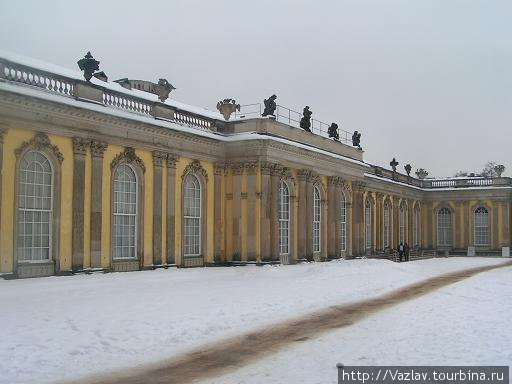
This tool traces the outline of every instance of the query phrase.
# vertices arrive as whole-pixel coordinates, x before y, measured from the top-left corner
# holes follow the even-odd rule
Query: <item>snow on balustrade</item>
[[[433,188],[434,187],[452,187],[456,185],[456,181],[454,180],[432,180],[431,184]]]
[[[103,102],[105,105],[114,107],[146,115],[151,115],[152,107],[150,103],[140,99],[128,97],[120,93],[104,90],[103,93]]]

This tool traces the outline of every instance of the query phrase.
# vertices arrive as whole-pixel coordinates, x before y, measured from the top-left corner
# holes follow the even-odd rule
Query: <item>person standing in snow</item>
[[[404,245],[404,259],[405,261],[409,261],[409,247],[407,242],[405,242]]]
[[[402,242],[401,241],[397,249],[399,256],[399,261],[402,262],[402,260],[404,253],[404,246]]]

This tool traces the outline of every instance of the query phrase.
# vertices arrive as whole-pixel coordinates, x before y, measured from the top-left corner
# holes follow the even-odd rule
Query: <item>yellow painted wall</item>
[[[153,187],[154,183],[153,176],[153,166],[152,153],[149,151],[136,149],[135,152],[138,157],[143,161],[146,169],[144,176],[144,215],[143,222],[144,230],[143,234],[144,240],[144,253],[143,266],[151,266],[153,263]]]

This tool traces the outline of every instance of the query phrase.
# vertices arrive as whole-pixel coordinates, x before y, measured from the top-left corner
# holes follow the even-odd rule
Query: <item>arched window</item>
[[[390,246],[390,206],[388,202],[386,201],[384,205],[384,248],[389,248]]]
[[[488,210],[484,207],[478,207],[474,212],[474,242],[475,246],[487,246],[489,243],[488,226],[489,222],[488,215]]]
[[[419,246],[420,244],[420,210],[418,206],[416,206],[414,210],[414,226],[413,235],[414,237],[413,242],[415,246]]]
[[[372,245],[372,227],[371,223],[372,217],[371,208],[371,204],[369,199],[367,199],[365,207],[365,231],[366,249],[371,249]]]
[[[347,233],[346,228],[346,223],[347,219],[346,212],[346,198],[344,193],[342,190],[340,198],[340,251],[345,253],[346,249],[346,237]]]
[[[321,205],[320,192],[318,188],[314,186],[313,195],[313,252],[321,252]]]
[[[401,204],[400,207],[400,214],[399,233],[400,237],[399,241],[403,243],[405,242],[405,238],[406,218],[406,209],[405,204]]]
[[[285,181],[281,181],[279,187],[279,254],[284,255],[289,254],[290,250],[290,194],[289,189]]]
[[[52,257],[51,241],[52,233],[52,216],[53,206],[52,202],[53,192],[53,181],[54,177],[52,164],[43,153],[36,151],[28,151],[20,161],[18,182],[17,247],[17,257],[19,262],[32,262],[49,261]]]
[[[437,241],[438,245],[443,246],[451,246],[451,211],[447,208],[442,208],[438,210],[437,217],[437,229],[438,227],[437,236]]]
[[[115,169],[113,191],[114,195],[113,200],[113,259],[132,259],[137,257],[137,229],[138,198],[137,177],[132,167],[127,164],[121,164]]]
[[[197,256],[201,255],[201,209],[202,205],[201,186],[199,181],[195,175],[191,174],[187,174],[184,181],[184,210],[183,214],[184,226],[184,241],[183,248],[184,256]]]

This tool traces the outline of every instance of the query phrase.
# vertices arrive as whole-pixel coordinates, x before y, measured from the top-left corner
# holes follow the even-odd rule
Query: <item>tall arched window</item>
[[[18,186],[17,243],[17,257],[19,262],[32,262],[49,261],[52,256],[51,242],[52,232],[52,211],[53,181],[54,177],[52,165],[48,158],[42,153],[37,151],[28,151],[20,161]]]
[[[284,255],[289,254],[290,250],[290,194],[289,189],[285,181],[281,181],[279,187],[279,254]]]
[[[201,255],[201,208],[202,204],[201,187],[200,183],[196,176],[190,173],[185,177],[184,184],[184,206],[183,218],[184,222],[184,241],[183,248],[184,256],[197,256]]]
[[[371,223],[372,217],[371,208],[371,204],[369,199],[367,199],[365,207],[365,231],[366,249],[371,249],[372,245],[372,227]]]
[[[442,208],[438,210],[437,217],[437,229],[438,227],[437,236],[437,241],[438,245],[443,246],[451,246],[451,211],[447,208]]]
[[[413,233],[414,237],[413,242],[415,246],[419,246],[420,242],[420,210],[418,206],[416,206],[414,210],[414,228]]]
[[[386,201],[384,205],[384,248],[389,248],[390,246],[390,207],[389,202]]]
[[[138,208],[137,204],[138,198],[137,177],[132,167],[127,164],[121,164],[115,169],[113,191],[114,195],[113,200],[113,259],[131,259],[137,257],[137,216]]]
[[[406,218],[406,209],[405,204],[401,204],[400,207],[400,214],[399,233],[400,237],[399,241],[403,243],[405,242],[405,238]]]
[[[489,243],[488,226],[489,222],[488,215],[488,210],[484,207],[478,207],[474,212],[474,242],[475,246],[487,246]]]
[[[340,198],[340,251],[345,253],[346,249],[346,234],[347,236],[346,225],[347,218],[346,211],[346,198],[344,193],[342,190]]]
[[[321,205],[320,192],[318,188],[314,186],[313,193],[313,252],[321,252]]]

